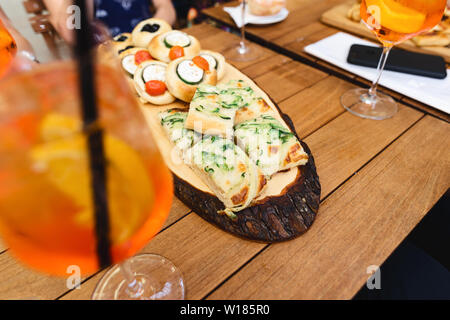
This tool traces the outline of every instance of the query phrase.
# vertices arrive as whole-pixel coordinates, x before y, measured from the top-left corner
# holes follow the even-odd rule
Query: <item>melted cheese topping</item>
[[[157,80],[165,82],[166,78],[166,67],[161,65],[155,64],[151,64],[144,69],[142,75],[144,82],[147,82],[153,80]]]
[[[180,62],[178,66],[177,67],[177,71],[178,75],[182,78],[182,80],[186,81],[190,83],[196,83],[200,82],[203,78],[204,74],[204,70],[200,68],[196,65],[190,60],[185,60],[181,62]]]
[[[175,143],[176,146],[182,151],[184,151],[191,147],[197,142],[201,140],[201,135],[191,130],[184,128],[184,124],[187,116],[187,112],[180,111],[171,109],[164,112],[160,112],[159,116],[161,120],[161,124],[166,132],[167,135],[171,142]]]
[[[129,74],[134,75],[135,72],[137,68],[137,66],[135,63],[135,55],[133,54],[132,54],[125,56],[122,60],[122,66]]]
[[[278,171],[285,169],[287,165],[291,165],[291,163],[285,163],[286,158],[290,158],[290,148],[298,145],[298,152],[304,153],[295,135],[286,127],[270,115],[262,115],[257,118],[239,124],[235,126],[235,134],[238,144],[249,156],[252,159],[265,175],[270,176]],[[299,159],[298,164],[304,163]]]
[[[177,46],[186,47],[190,45],[190,40],[189,36],[185,33],[178,31],[175,31],[168,33],[165,38],[165,40],[169,45],[173,46]]]

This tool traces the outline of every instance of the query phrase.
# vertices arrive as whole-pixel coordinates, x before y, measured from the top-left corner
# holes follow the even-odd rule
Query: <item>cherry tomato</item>
[[[166,86],[165,83],[159,80],[151,80],[145,83],[146,91],[149,95],[154,96],[156,96],[164,94],[166,90]]]
[[[173,46],[170,50],[169,54],[169,58],[172,60],[174,60],[176,59],[184,56],[184,51],[183,47],[179,46]]]
[[[200,68],[206,71],[210,70],[209,69],[209,64],[207,60],[200,56],[197,56],[192,59],[192,60],[196,66],[197,65]]]
[[[136,51],[135,58],[135,64],[138,65],[143,62],[148,60],[152,60],[153,59],[149,52],[145,50],[141,50],[137,52]]]

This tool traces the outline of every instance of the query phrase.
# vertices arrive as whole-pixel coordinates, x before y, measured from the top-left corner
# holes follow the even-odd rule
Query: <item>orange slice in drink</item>
[[[81,127],[76,119],[59,115],[52,115],[42,121],[41,134],[46,136],[59,137],[65,136],[64,138],[51,141],[35,147],[31,150],[30,157],[36,170],[44,172],[52,183],[61,191],[72,199],[76,205],[80,209],[72,219],[74,224],[92,229],[94,223],[88,158],[86,141],[86,137],[78,131],[69,136],[66,135],[71,129]],[[110,218],[111,239],[114,244],[122,243],[131,237],[142,225],[148,217],[153,201],[153,187],[149,178],[148,172],[140,155],[124,142],[110,135],[105,134],[104,139],[105,152],[107,160],[107,182],[108,202]]]
[[[411,34],[420,31],[426,19],[426,14],[406,6],[394,0],[366,0],[367,10],[376,21],[380,25],[387,29],[400,33]]]

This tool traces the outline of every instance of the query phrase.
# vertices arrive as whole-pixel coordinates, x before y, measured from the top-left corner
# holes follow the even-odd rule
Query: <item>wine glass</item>
[[[446,6],[446,0],[362,0],[360,11],[363,23],[374,33],[383,46],[382,54],[377,69],[377,75],[369,89],[354,89],[347,92],[341,97],[341,104],[351,113],[364,118],[379,120],[390,118],[396,114],[398,109],[397,104],[390,96],[377,92],[377,87],[390,52],[393,46],[431,29],[441,20]]]
[[[262,53],[260,48],[250,43],[246,40],[245,31],[245,18],[247,7],[247,0],[242,0],[241,9],[241,15],[242,13],[241,19],[242,25],[240,29],[241,37],[239,44],[234,46],[230,48],[224,52],[224,56],[228,59],[232,61],[243,62],[251,61],[255,60],[260,57]]]
[[[0,95],[0,201],[0,234],[14,256],[27,265],[37,270],[54,275],[67,276],[67,268],[75,266],[83,275],[89,275],[111,264],[118,264],[108,270],[94,291],[93,299],[184,299],[184,283],[181,273],[172,263],[163,257],[149,254],[135,256],[162,227],[169,213],[173,196],[172,177],[161,156],[142,112],[123,74],[111,65],[97,64],[95,68],[95,84],[99,117],[97,122],[87,127],[83,125],[80,109],[77,64],[69,60],[40,65],[27,72],[17,73],[2,79]],[[87,135],[94,131],[102,131],[105,154],[105,180],[108,223],[100,226],[96,217],[97,204],[92,199],[96,189],[92,184],[92,175],[98,173],[90,167]],[[106,247],[99,248],[100,231],[105,234],[109,242]]]

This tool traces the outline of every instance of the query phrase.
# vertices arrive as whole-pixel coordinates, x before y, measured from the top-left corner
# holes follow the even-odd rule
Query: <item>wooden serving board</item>
[[[377,40],[375,36],[366,26],[361,23],[355,22],[347,17],[347,13],[355,2],[354,0],[350,1],[334,7],[324,13],[321,17],[321,21],[326,24],[351,33],[374,40]],[[412,40],[408,40],[396,46],[396,47],[412,51],[430,54],[440,55],[445,59],[447,63],[450,63],[450,47],[417,47]]]
[[[224,208],[222,203],[205,184],[181,159],[160,124],[158,113],[171,108],[184,108],[188,111],[188,104],[178,100],[171,104],[163,106],[141,103],[141,107],[150,129],[166,163],[173,174],[174,180],[175,195],[198,215],[222,229],[233,234],[247,239],[265,242],[275,242],[291,239],[305,232],[312,224],[318,211],[321,189],[312,154],[306,143],[300,142],[309,156],[308,165],[275,174],[268,183],[262,194],[258,197],[255,205],[236,213],[238,219],[232,220],[227,216],[216,213]],[[225,83],[231,80],[243,80],[253,88],[256,94],[264,98],[269,105],[277,112],[279,120],[284,123],[295,133],[295,129],[289,117],[281,112],[265,92],[260,89],[253,81],[231,65],[227,64],[225,76],[219,83]]]

